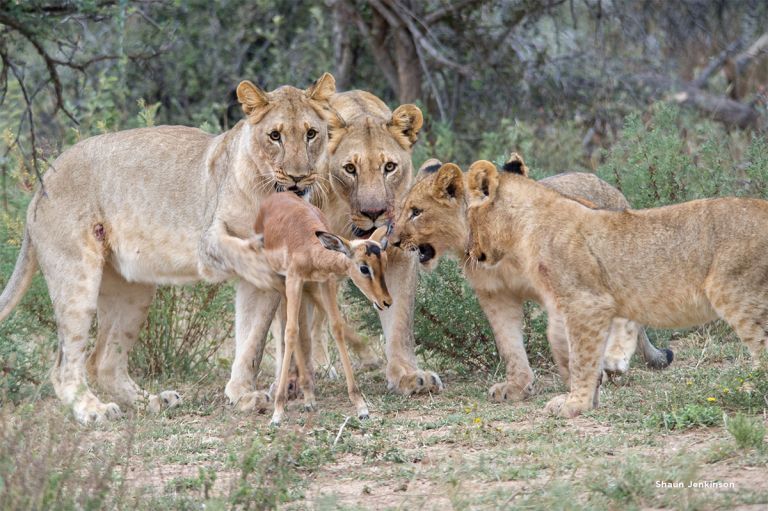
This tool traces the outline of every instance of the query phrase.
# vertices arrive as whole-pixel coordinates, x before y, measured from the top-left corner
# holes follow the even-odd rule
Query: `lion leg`
[[[509,402],[523,400],[534,393],[534,375],[531,369],[525,350],[522,331],[523,313],[523,301],[515,296],[502,293],[491,293],[477,288],[476,293],[480,304],[492,328],[497,349],[506,369],[506,380],[491,386],[489,390],[490,399],[497,402]]]
[[[732,284],[718,286],[710,283],[704,290],[718,315],[728,323],[746,345],[750,353],[753,367],[757,368],[764,363],[768,368],[768,314],[768,295],[762,290],[750,290],[740,289]]]
[[[280,301],[280,292],[262,290],[241,279],[237,284],[235,306],[235,353],[230,379],[224,391],[231,403],[235,404],[239,410],[244,411],[266,409],[271,401],[269,393],[254,390],[255,381],[262,357],[269,327]]]
[[[631,357],[635,352],[637,347],[639,331],[641,327],[636,323],[623,318],[614,318],[612,322],[606,348],[603,367],[606,372],[610,374],[624,374],[628,371]]]
[[[357,369],[365,371],[379,368],[382,364],[381,358],[373,349],[370,342],[365,341],[347,322],[343,322],[344,335],[346,340],[346,344],[357,357],[358,361],[356,365]]]
[[[613,301],[609,296],[604,296],[588,294],[577,298],[560,300],[560,303],[568,303],[568,309],[563,312],[570,346],[570,393],[552,398],[545,407],[548,412],[567,418],[571,418],[598,406],[599,396],[599,385],[602,378],[602,361],[609,331],[614,314]]]
[[[556,366],[565,386],[570,388],[570,371],[569,367],[570,363],[570,347],[564,318],[558,311],[549,311],[547,321],[547,336]]]
[[[145,404],[151,412],[159,412],[164,409],[174,407],[181,403],[181,397],[175,390],[162,391],[159,395],[150,394],[139,387],[128,374],[129,353],[137,341],[140,329],[145,321],[156,289],[154,285],[130,283],[123,278],[110,266],[106,264],[102,278],[97,307],[98,331],[95,347],[87,362],[89,375],[99,387],[111,395],[120,404],[131,406]]]
[[[393,303],[388,309],[378,312],[386,341],[386,350],[387,362],[386,375],[388,387],[391,391],[407,395],[430,392],[440,392],[443,388],[443,384],[439,376],[434,372],[419,370],[415,353],[415,340],[413,334],[413,312],[418,272],[416,256],[395,248],[389,255],[389,263],[386,278]]]
[[[102,403],[88,387],[86,372],[86,350],[91,322],[96,311],[99,289],[104,261],[100,247],[94,247],[79,240],[64,239],[60,234],[56,239],[56,245],[38,247],[38,260],[47,284],[53,304],[58,330],[59,345],[56,362],[51,374],[51,378],[55,392],[65,405],[71,406],[76,419],[83,424],[100,422],[121,416],[121,410],[116,403]],[[89,232],[82,237],[88,241]]]

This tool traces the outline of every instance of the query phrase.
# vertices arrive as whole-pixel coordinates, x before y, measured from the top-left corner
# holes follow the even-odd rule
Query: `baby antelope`
[[[355,380],[344,337],[344,326],[337,302],[338,279],[348,276],[379,311],[388,308],[392,302],[384,277],[387,266],[388,227],[380,227],[366,240],[348,240],[328,232],[327,220],[319,209],[290,192],[275,193],[264,201],[257,215],[255,231],[262,238],[254,249],[262,251],[269,270],[285,278],[284,297],[287,311],[284,337],[285,347],[279,373],[272,423],[276,425],[280,423],[284,415],[291,358],[295,353],[300,385],[305,396],[305,403],[310,407],[315,406],[311,384],[312,375],[308,373],[308,355],[298,341],[301,300],[305,282],[318,282],[321,307],[330,320],[332,333],[337,346],[343,367],[350,399],[361,419],[369,417],[367,406]]]

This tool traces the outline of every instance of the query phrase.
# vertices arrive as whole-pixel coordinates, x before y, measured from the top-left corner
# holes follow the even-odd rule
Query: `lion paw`
[[[90,403],[74,408],[74,414],[77,421],[84,425],[102,423],[109,420],[114,420],[120,418],[123,414],[119,406],[115,403],[98,403]]]
[[[182,403],[182,399],[179,393],[171,390],[172,391],[164,391],[157,395],[150,396],[148,406],[149,410],[153,413],[159,413],[164,410],[174,408]]]
[[[508,382],[502,382],[494,385],[489,389],[489,398],[495,402],[510,402],[521,401],[534,394],[535,389],[532,382],[521,388],[519,384]]]
[[[629,360],[625,357],[621,356],[617,357],[606,354],[604,360],[603,364],[603,368],[606,373],[610,375],[621,375],[626,374],[629,368]]]
[[[426,393],[439,393],[445,388],[440,378],[435,372],[428,371],[417,370],[403,375],[397,384],[390,383],[389,389],[393,391],[404,395],[408,395]]]
[[[587,405],[581,404],[569,399],[569,394],[563,394],[557,396],[549,401],[545,407],[545,411],[553,415],[565,418],[573,418],[592,408],[591,404]]]
[[[272,400],[271,396],[267,393],[262,391],[253,391],[243,394],[240,398],[235,404],[235,405],[239,411],[244,412],[256,411],[262,413],[270,407]]]

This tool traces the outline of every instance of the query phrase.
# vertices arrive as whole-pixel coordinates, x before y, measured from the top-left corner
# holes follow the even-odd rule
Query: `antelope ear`
[[[267,106],[269,102],[268,98],[265,92],[249,80],[243,80],[238,86],[236,90],[237,97],[246,116],[250,116],[254,112]]]
[[[393,112],[392,117],[386,126],[401,146],[409,151],[416,142],[418,138],[418,134],[423,124],[423,116],[421,111],[416,105],[410,104],[405,104],[400,106]]]
[[[335,78],[331,74],[326,72],[310,86],[305,91],[306,96],[310,99],[318,101],[328,101],[332,95],[336,92]]]
[[[388,224],[384,226],[379,227],[373,232],[369,238],[371,241],[375,241],[379,243],[382,250],[386,250],[388,243],[389,236],[391,235],[394,226],[393,222],[388,222]]]
[[[473,163],[470,167],[467,178],[467,185],[470,205],[475,205],[487,201],[492,201],[495,199],[499,180],[498,172],[494,164],[485,160],[480,160]]]
[[[504,165],[502,169],[507,172],[518,174],[527,177],[529,173],[528,169],[519,153],[513,151],[507,161]]]
[[[441,166],[437,172],[433,186],[433,191],[436,198],[446,200],[455,199],[464,195],[464,191],[463,174],[460,168],[456,165],[452,163],[446,163]]]
[[[327,249],[343,253],[346,257],[351,257],[352,251],[351,246],[348,241],[341,237],[324,231],[316,231],[315,234],[318,238],[323,246]]]

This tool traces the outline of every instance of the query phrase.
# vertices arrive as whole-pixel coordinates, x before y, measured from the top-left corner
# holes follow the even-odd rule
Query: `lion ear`
[[[463,175],[461,169],[456,165],[452,163],[446,163],[441,166],[438,171],[433,186],[433,190],[436,198],[447,200],[463,197],[464,191]]]
[[[265,92],[249,80],[243,80],[238,86],[236,90],[237,97],[242,106],[244,112],[248,117],[254,112],[267,106],[269,102],[269,100]]]
[[[442,166],[442,162],[435,158],[430,158],[423,163],[419,168],[416,175],[416,181],[420,180],[429,175],[435,174]]]
[[[504,171],[521,175],[527,177],[529,174],[528,169],[519,153],[513,152],[508,159],[504,165],[503,168]]]
[[[470,167],[467,178],[467,184],[469,200],[469,205],[475,205],[487,201],[492,201],[495,199],[499,180],[498,172],[494,164],[485,160],[480,160],[473,163]]]
[[[328,150],[330,153],[334,153],[344,135],[346,134],[348,130],[347,125],[343,118],[338,113],[336,110],[330,109],[329,111],[330,115],[327,121],[328,141]]]
[[[332,95],[336,92],[335,78],[330,73],[326,72],[304,91],[306,95],[309,99],[319,101],[328,101]]]
[[[416,142],[418,138],[418,134],[423,124],[423,116],[421,110],[416,106],[412,104],[405,104],[400,106],[393,112],[392,117],[387,126],[387,127],[401,146],[409,151]]]

